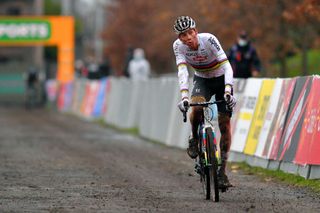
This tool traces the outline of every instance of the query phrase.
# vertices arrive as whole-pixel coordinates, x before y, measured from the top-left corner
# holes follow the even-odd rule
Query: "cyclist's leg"
[[[189,140],[189,147],[187,151],[189,156],[192,158],[196,157],[198,153],[198,142],[199,138],[198,131],[198,127],[202,120],[203,112],[203,108],[201,107],[193,107],[190,116],[190,121],[191,125],[192,133]],[[196,76],[195,76],[193,82],[194,80],[194,85],[193,90],[191,96],[191,102],[202,102],[208,100],[208,90],[206,87],[207,82],[206,81],[207,79],[200,78]]]
[[[223,177],[222,178],[222,183],[223,181],[225,186],[226,185],[231,186],[231,185],[226,174],[226,168],[228,157],[229,152],[231,144],[231,120],[232,112],[228,111],[227,111],[225,102],[224,102],[217,104],[218,110],[218,118],[219,128],[221,133],[220,144],[221,162],[221,166],[219,172],[219,176]],[[217,85],[215,90],[216,92],[216,100],[223,100],[224,98],[224,76],[217,78],[217,81],[215,85]]]
[[[199,138],[198,131],[198,127],[202,120],[203,111],[202,107],[196,106],[197,107],[192,107],[192,110],[190,114],[190,121],[192,129],[192,134],[193,138],[197,139]],[[192,96],[191,98],[191,102],[202,102],[206,101],[205,97],[201,96]]]
[[[225,174],[226,166],[229,152],[231,144],[231,135],[230,114],[226,113],[219,113],[218,117],[219,127],[221,133],[220,146],[221,160],[221,164],[220,171]]]
[[[189,146],[187,150],[188,155],[192,158],[196,158],[198,155],[199,150],[198,147],[199,138],[198,131],[198,127],[201,122],[202,114],[202,110],[204,110],[200,107],[193,107],[191,112],[190,115],[191,130],[192,130],[191,134],[189,138]],[[191,102],[201,102],[205,101],[205,98],[202,96],[192,96],[191,98]]]

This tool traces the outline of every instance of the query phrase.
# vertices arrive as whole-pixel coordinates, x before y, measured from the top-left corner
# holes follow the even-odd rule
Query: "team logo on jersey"
[[[208,40],[212,46],[213,45],[219,52],[221,48],[220,47],[213,37],[210,37]]]
[[[188,52],[187,51],[186,56],[190,57],[191,56],[197,56],[199,54],[196,52]]]
[[[203,61],[207,60],[208,57],[206,56],[197,55],[197,56],[192,58],[192,60],[200,62]]]

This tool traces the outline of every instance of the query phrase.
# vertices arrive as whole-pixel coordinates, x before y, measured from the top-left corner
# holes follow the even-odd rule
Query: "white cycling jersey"
[[[182,98],[187,97],[189,88],[187,64],[194,68],[195,75],[204,78],[211,78],[220,76],[225,75],[225,85],[233,85],[233,71],[231,66],[224,51],[221,46],[217,38],[213,35],[209,33],[200,33],[196,36],[198,37],[199,46],[197,50],[193,50],[183,43],[178,39],[173,43],[173,49],[175,54],[177,67],[178,67],[178,75],[179,79],[180,89],[182,93]]]

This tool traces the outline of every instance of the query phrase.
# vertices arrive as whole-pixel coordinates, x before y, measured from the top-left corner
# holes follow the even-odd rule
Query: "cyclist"
[[[37,81],[38,81],[38,73],[36,68],[34,67],[29,67],[26,74],[26,80],[27,88],[30,89],[35,89]]]
[[[179,16],[174,23],[174,30],[178,35],[178,39],[173,44],[173,48],[176,60],[178,71],[179,84],[182,98],[178,105],[180,111],[187,111],[189,104],[189,85],[188,81],[189,77],[187,64],[194,69],[193,88],[191,95],[191,101],[196,102],[209,101],[214,94],[217,100],[225,100],[225,102],[218,103],[218,121],[221,134],[220,147],[222,164],[219,171],[219,185],[231,186],[226,173],[226,167],[231,141],[230,119],[232,114],[232,110],[236,103],[233,93],[233,71],[225,53],[216,37],[209,33],[198,33],[195,22],[190,16]],[[198,141],[199,137],[197,134],[198,126],[202,118],[202,107],[193,107],[192,111],[190,115],[190,119],[192,130],[189,140],[189,146],[186,153],[193,159],[198,156]]]
[[[36,103],[37,90],[37,86],[39,79],[37,68],[30,66],[24,75],[24,78],[26,82],[26,98],[25,103],[27,108],[32,107],[34,107]]]

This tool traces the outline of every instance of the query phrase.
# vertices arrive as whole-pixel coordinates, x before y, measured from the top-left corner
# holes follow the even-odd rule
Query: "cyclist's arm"
[[[224,64],[223,64],[221,68],[223,68],[225,71],[225,92],[227,92],[231,94],[232,89],[233,85],[233,71],[231,66],[229,62],[229,61]]]
[[[175,41],[173,45],[174,55],[175,53],[177,67],[178,71],[178,76],[179,84],[181,95],[182,100],[189,97],[189,75],[186,61],[184,55],[180,52],[179,47],[178,41]]]
[[[179,64],[178,67],[178,73],[179,83],[181,95],[182,100],[189,97],[189,81],[188,83],[189,76],[187,66],[186,64]]]

